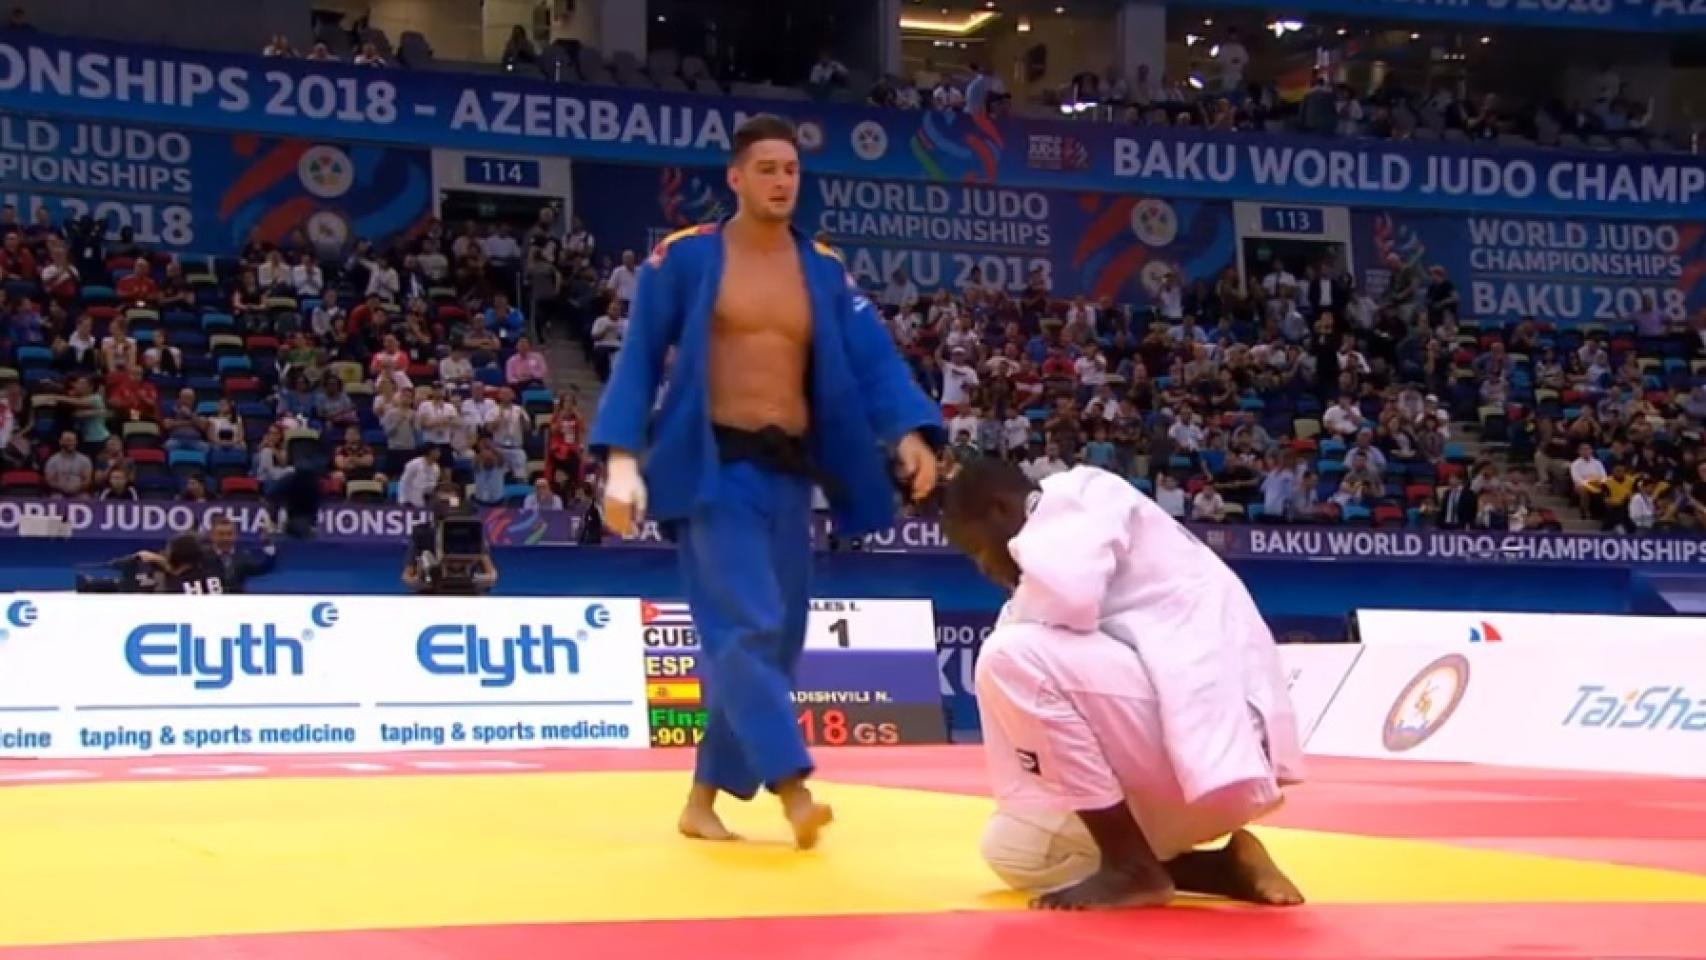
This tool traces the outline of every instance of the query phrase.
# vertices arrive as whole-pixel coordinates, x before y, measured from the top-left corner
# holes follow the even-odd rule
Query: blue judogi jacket
[[[662,521],[686,519],[695,507],[716,501],[720,458],[710,420],[706,368],[712,317],[722,278],[725,252],[720,224],[709,224],[678,232],[660,243],[641,269],[624,340],[591,431],[590,446],[601,455],[612,447],[643,457],[651,518]],[[793,230],[812,311],[812,346],[809,380],[810,452],[839,533],[853,537],[893,526],[897,497],[883,446],[896,444],[909,432],[920,431],[932,445],[941,442],[940,411],[918,387],[871,303],[859,292],[836,254]],[[655,403],[667,352],[678,347],[661,404]]]

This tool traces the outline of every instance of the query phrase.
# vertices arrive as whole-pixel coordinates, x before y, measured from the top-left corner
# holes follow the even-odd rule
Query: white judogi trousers
[[[1149,675],[1134,649],[1101,632],[1083,633],[1031,623],[1004,623],[986,640],[976,674],[986,756],[998,809],[987,825],[981,845],[984,858],[996,875],[1013,888],[1033,893],[1051,892],[1080,882],[1098,868],[1101,855],[1076,812],[1104,809],[1124,800],[1158,857],[1164,861],[1243,827],[1278,806],[1283,796],[1274,775],[1236,782],[1188,803],[1163,738],[1162,713]],[[1260,716],[1251,710],[1260,735]]]

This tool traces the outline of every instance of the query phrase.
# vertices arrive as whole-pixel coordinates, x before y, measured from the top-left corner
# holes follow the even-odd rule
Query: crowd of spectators
[[[1232,132],[1286,132],[1354,138],[1438,140],[1548,146],[1670,149],[1670,142],[1652,129],[1651,104],[1628,92],[1621,74],[1607,64],[1594,78],[1591,99],[1518,104],[1496,93],[1471,95],[1449,83],[1413,90],[1395,72],[1387,74],[1378,89],[1361,93],[1318,72],[1306,92],[1287,100],[1273,83],[1248,77],[1249,54],[1234,29],[1217,42],[1202,37],[1200,47],[1214,51],[1203,71],[1182,79],[1160,75],[1141,63],[1129,78],[1115,69],[1079,72],[1049,99],[1066,116],[1138,126],[1193,127]],[[871,105],[903,109],[961,110],[1001,117],[1012,111],[1012,100],[998,74],[975,62],[960,70],[942,69],[928,59],[913,76],[877,78],[867,98]],[[821,93],[848,82],[848,70],[825,52],[811,70],[807,89]]]
[[[1456,292],[1443,272],[1404,270],[1378,297],[1357,285],[1331,255],[1294,272],[1274,261],[1247,285],[1230,268],[1216,278],[1167,277],[1152,308],[1052,297],[1040,273],[1017,295],[976,281],[963,293],[922,296],[903,273],[873,294],[919,379],[942,405],[950,439],[943,465],[948,475],[969,458],[1000,455],[1019,463],[1036,480],[1084,462],[1122,473],[1175,516],[1202,521],[1327,522],[1490,530],[1559,529],[1562,523],[1536,496],[1582,470],[1567,465],[1579,438],[1614,476],[1645,471],[1672,496],[1669,522],[1686,525],[1706,518],[1706,471],[1695,454],[1706,390],[1693,384],[1706,356],[1706,313],[1686,329],[1665,324],[1638,337],[1639,316],[1614,328],[1558,330],[1529,321],[1509,326],[1458,320]],[[1614,482],[1583,491],[1582,507],[1612,525],[1638,525]],[[1472,453],[1457,432],[1476,422],[1483,449]]]
[[[346,257],[324,260],[295,232],[276,245],[254,236],[237,257],[178,260],[138,245],[127,228],[114,238],[88,219],[59,224],[38,209],[26,226],[9,205],[0,213],[0,491],[14,495],[132,500],[258,498],[309,478],[329,497],[423,505],[442,483],[478,504],[528,506],[591,502],[582,444],[585,426],[574,392],[552,393],[548,365],[534,341],[553,332],[590,331],[594,300],[577,301],[596,274],[591,238],[578,224],[563,231],[549,207],[518,241],[508,225],[468,223],[454,230],[438,222],[382,251],[363,241]],[[514,303],[527,290],[533,321]]]

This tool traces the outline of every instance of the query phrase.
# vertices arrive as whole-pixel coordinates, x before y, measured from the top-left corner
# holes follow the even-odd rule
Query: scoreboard
[[[800,731],[811,746],[926,744],[947,742],[946,719],[942,703],[932,604],[924,600],[813,600],[804,649],[797,673],[794,697]],[[702,690],[702,652],[687,603],[643,600],[641,612],[651,744],[657,747],[691,747],[703,738],[707,717]]]

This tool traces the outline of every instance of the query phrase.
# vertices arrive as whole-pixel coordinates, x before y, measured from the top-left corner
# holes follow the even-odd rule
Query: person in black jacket
[[[261,535],[261,547],[258,551],[247,549],[238,544],[238,534],[235,522],[228,516],[221,514],[214,518],[209,529],[205,549],[207,560],[220,569],[225,593],[245,593],[248,579],[269,573],[275,568],[277,547],[269,533],[263,531]]]

